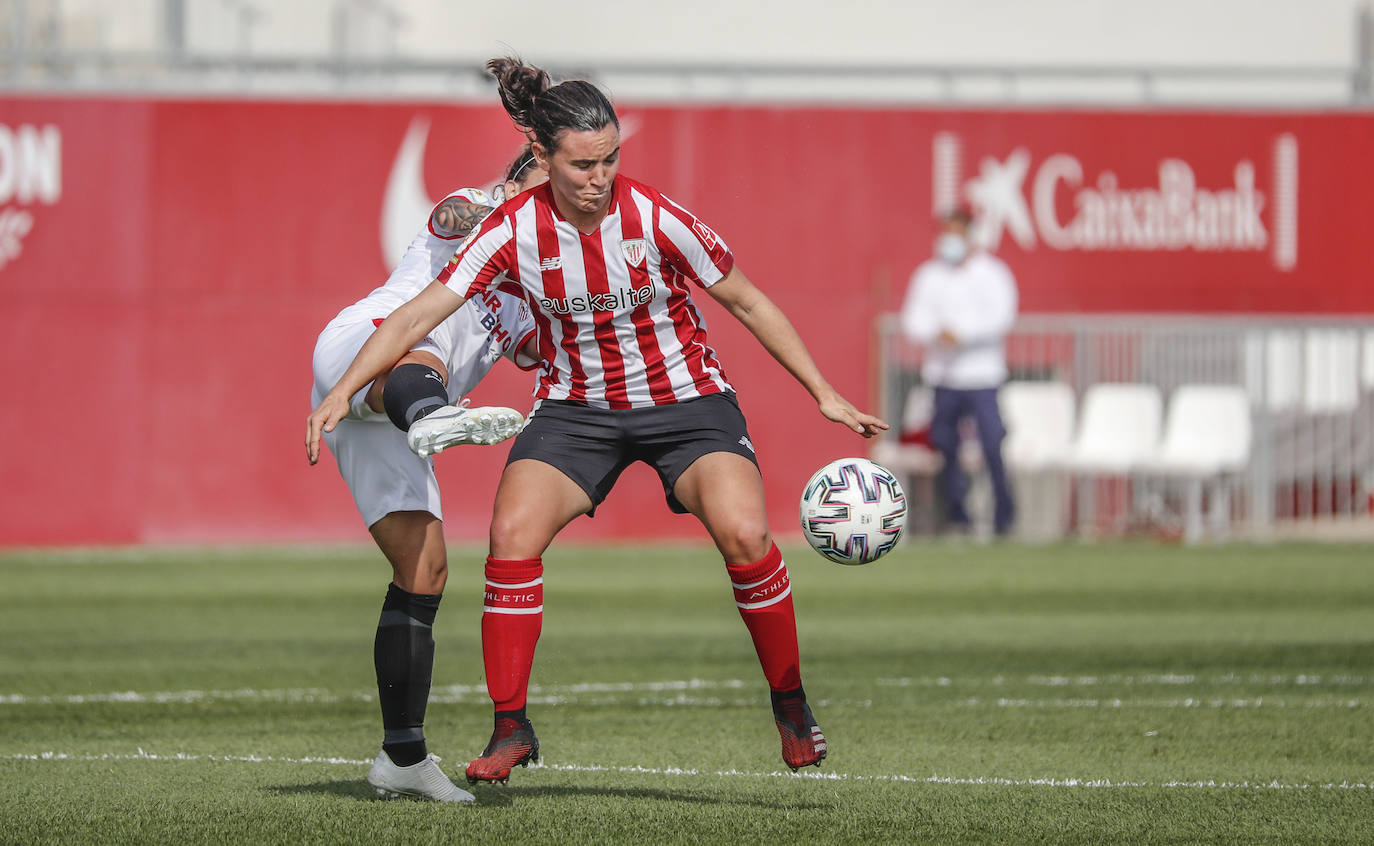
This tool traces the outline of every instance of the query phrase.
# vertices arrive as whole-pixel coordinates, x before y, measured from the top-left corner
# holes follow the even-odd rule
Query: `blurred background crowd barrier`
[[[0,545],[365,539],[345,487],[329,468],[306,468],[302,448],[314,336],[331,316],[381,281],[438,196],[461,185],[491,186],[520,142],[481,72],[481,60],[513,49],[561,74],[591,77],[611,90],[623,120],[625,172],[659,187],[722,233],[744,269],[792,317],[829,377],[846,395],[904,425],[875,452],[908,469],[920,509],[916,530],[937,528],[916,416],[918,351],[895,337],[891,321],[913,269],[930,255],[937,211],[965,201],[979,214],[979,234],[1016,273],[1022,312],[1009,346],[1014,384],[1002,395],[1022,494],[1022,537],[1149,533],[1197,539],[1306,533],[1371,535],[1374,284],[1374,112],[1370,112],[1374,26],[1367,3],[1345,0],[1289,4],[1106,3],[1092,16],[1077,4],[866,2],[839,16],[828,3],[707,2],[646,12],[644,3],[606,0],[600,39],[571,39],[556,6],[485,7],[428,0],[2,0],[0,15],[0,349],[14,407],[0,418]],[[706,305],[711,331],[759,445],[774,530],[795,536],[797,495],[816,466],[870,448],[822,419],[734,320]],[[642,505],[661,497],[654,474],[637,467],[595,520],[574,523],[568,538],[699,538],[695,521]],[[442,457],[447,529],[455,539],[482,540],[504,449]],[[501,367],[473,395],[476,403],[528,404],[529,376]],[[1125,406],[1139,430],[1131,447],[1098,439]]]
[[[1265,537],[1280,533],[1369,536],[1374,529],[1374,318],[1187,316],[1140,314],[1048,315],[1022,315],[1006,343],[1011,376],[1000,397],[1008,433],[1003,452],[1020,494],[1022,538],[1054,539],[1072,530],[1089,535],[1134,530],[1192,540],[1232,536]],[[918,375],[921,351],[902,338],[892,314],[879,320],[882,409],[901,425],[874,453],[913,478],[915,495],[934,496],[929,480],[940,465],[921,428],[928,422],[929,402]],[[975,477],[982,469],[977,441],[969,432],[961,460]]]

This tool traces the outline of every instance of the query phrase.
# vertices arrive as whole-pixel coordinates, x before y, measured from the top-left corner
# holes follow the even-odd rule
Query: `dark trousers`
[[[1006,433],[997,404],[997,388],[966,390],[936,387],[934,393],[934,407],[930,433],[930,442],[943,455],[943,467],[938,478],[947,505],[949,522],[965,528],[971,523],[964,504],[969,482],[959,463],[959,422],[970,416],[975,422],[984,460],[993,488],[995,502],[994,529],[999,534],[1005,533],[1011,526],[1014,519],[1014,505],[1001,454],[1001,445]]]

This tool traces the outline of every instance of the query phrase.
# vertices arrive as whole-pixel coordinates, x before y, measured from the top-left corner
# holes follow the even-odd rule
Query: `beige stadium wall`
[[[829,0],[695,0],[689,4],[639,0],[599,0],[593,15],[561,0],[529,0],[511,4],[424,0],[390,0],[376,5],[396,11],[395,27],[370,4],[343,4],[353,25],[347,48],[363,54],[395,50],[398,55],[473,61],[511,49],[537,61],[559,61],[594,69],[600,62],[765,62],[815,64],[842,63],[1224,65],[1274,66],[1352,65],[1355,57],[1354,20],[1363,0],[1208,0],[1100,1],[1025,0],[856,0],[842,6]],[[67,42],[116,49],[145,49],[158,45],[164,0],[67,0],[61,5]],[[336,47],[336,0],[293,0],[289,3],[253,1],[251,48],[256,53],[327,53]],[[240,4],[186,0],[186,42],[190,49],[229,52],[241,47]]]

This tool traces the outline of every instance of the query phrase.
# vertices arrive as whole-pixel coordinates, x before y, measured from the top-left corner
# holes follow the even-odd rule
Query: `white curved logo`
[[[404,255],[419,226],[423,225],[434,205],[428,194],[424,183],[423,162],[430,120],[421,116],[412,120],[392,165],[385,190],[380,229],[382,254],[387,267],[394,267]]]

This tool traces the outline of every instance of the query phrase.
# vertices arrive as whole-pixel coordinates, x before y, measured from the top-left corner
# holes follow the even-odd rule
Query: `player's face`
[[[620,151],[620,138],[618,129],[612,124],[597,130],[565,130],[559,135],[557,148],[551,155],[541,145],[535,144],[534,149],[541,168],[547,171],[548,179],[561,202],[578,213],[592,215],[605,211],[609,206],[611,185],[618,171]]]

